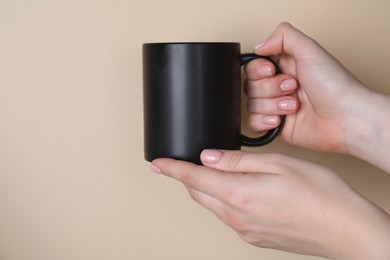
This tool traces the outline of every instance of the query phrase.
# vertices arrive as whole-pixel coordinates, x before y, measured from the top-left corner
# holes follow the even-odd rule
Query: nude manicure
[[[295,100],[283,100],[278,103],[279,108],[283,110],[289,111],[293,111],[296,110],[297,106],[297,104]]]

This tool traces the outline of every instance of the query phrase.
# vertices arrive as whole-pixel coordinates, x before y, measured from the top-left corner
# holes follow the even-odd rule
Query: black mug
[[[239,150],[241,146],[260,146],[270,143],[278,134],[284,125],[285,116],[281,116],[281,122],[278,127],[257,138],[251,138],[241,134],[241,66],[254,59],[263,58],[273,61],[267,57],[250,54],[240,54],[240,43],[208,42],[179,43],[149,43],[143,44],[144,123],[144,142],[145,160],[150,161],[157,158],[168,157],[200,164],[200,154],[202,150],[207,148],[216,149]],[[278,69],[274,63],[278,74]]]

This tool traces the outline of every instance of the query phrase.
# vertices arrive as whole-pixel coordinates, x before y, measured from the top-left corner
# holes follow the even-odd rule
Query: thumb
[[[286,53],[295,58],[304,58],[309,55],[313,55],[313,51],[318,51],[322,49],[314,40],[303,33],[294,27],[289,23],[284,22],[284,23],[279,24],[271,36],[265,40],[261,41],[255,48],[255,53],[260,55],[269,56],[274,56]]]
[[[238,150],[230,151],[232,150],[215,150],[207,149],[203,150],[200,156],[202,162],[204,166],[226,172],[253,173],[276,173],[276,167],[279,161],[277,154],[269,154],[253,153],[245,152]]]

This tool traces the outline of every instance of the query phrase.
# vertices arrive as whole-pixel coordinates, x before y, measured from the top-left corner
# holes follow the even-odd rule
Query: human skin
[[[271,248],[296,253],[327,257],[333,259],[390,259],[390,215],[363,197],[350,186],[337,174],[329,168],[313,163],[283,155],[277,154],[248,153],[239,151],[205,150],[201,153],[202,166],[167,158],[154,160],[151,169],[183,183],[194,200],[216,214],[222,221],[236,231],[243,240],[258,247]]]
[[[279,154],[249,153],[238,151],[204,150],[201,155],[203,166],[166,158],[154,160],[151,169],[184,183],[194,200],[213,212],[224,222],[232,228],[246,241],[256,246],[272,248],[297,253],[322,256],[334,259],[390,259],[390,215],[362,196],[351,187],[333,170],[313,163]],[[255,50],[257,54],[271,56],[284,73],[274,76],[275,68],[268,60],[255,60],[248,64],[245,69],[247,76],[246,92],[249,98],[248,106],[250,127],[256,132],[278,126],[280,114],[289,114],[280,137],[288,143],[316,150],[343,153],[358,157],[390,172],[390,162],[386,159],[390,153],[390,123],[386,119],[390,109],[390,97],[375,92],[362,84],[332,56],[314,41],[287,23],[280,24],[271,36],[257,44]]]
[[[390,109],[390,100],[389,96],[378,93],[364,85],[336,59],[312,39],[307,36],[287,23],[281,23],[269,38],[260,42],[255,49],[256,54],[272,56],[284,74],[274,76],[274,67],[268,60],[256,60],[248,64],[246,68],[247,80],[246,89],[249,99],[248,109],[250,113],[249,123],[253,131],[262,131],[271,127],[263,122],[262,118],[284,114],[289,114],[284,129],[281,134],[281,138],[289,143],[315,150],[344,153],[360,158],[373,164],[387,172],[390,172],[390,165],[384,157],[390,155],[390,122],[386,119]],[[277,104],[282,100],[296,100],[297,105],[295,109],[287,110],[281,109]],[[281,90],[282,83],[287,79],[295,83],[295,92]]]

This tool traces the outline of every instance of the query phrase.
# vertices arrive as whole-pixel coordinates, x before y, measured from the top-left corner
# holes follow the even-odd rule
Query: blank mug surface
[[[216,149],[239,150],[242,145],[251,146],[265,145],[273,140],[279,132],[284,122],[283,115],[280,126],[268,132],[263,136],[258,138],[250,138],[241,134],[241,65],[257,58],[264,58],[272,61],[268,57],[258,56],[254,54],[240,54],[240,43],[206,42],[183,43],[178,43],[148,43],[143,45],[144,124],[144,142],[145,160],[150,161],[157,158],[167,157],[201,164],[199,156],[202,150],[207,148]]]
[[[199,155],[204,148],[231,149],[240,149],[241,122],[240,115],[240,45],[236,43],[158,43],[154,44],[143,44],[144,100],[145,159],[150,161],[156,158],[167,157],[200,163]]]

